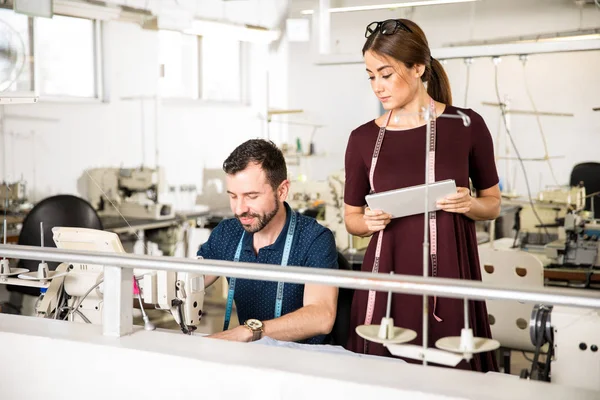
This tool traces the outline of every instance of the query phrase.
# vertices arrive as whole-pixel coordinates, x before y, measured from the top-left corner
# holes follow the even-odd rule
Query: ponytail
[[[429,72],[427,82],[427,92],[434,100],[447,105],[452,105],[452,95],[448,77],[442,65],[438,60],[431,57],[431,67],[428,68]]]

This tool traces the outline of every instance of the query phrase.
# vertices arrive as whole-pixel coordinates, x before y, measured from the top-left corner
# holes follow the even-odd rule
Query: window
[[[240,41],[223,37],[205,37],[202,38],[202,65],[201,69],[202,73],[202,98],[206,100],[234,102],[242,102],[243,95],[242,90],[242,47]]]
[[[164,75],[161,81],[161,96],[167,97],[199,99],[199,37],[194,35],[189,35],[171,31],[162,30],[158,32],[159,36],[159,62],[163,68]]]
[[[69,96],[89,98],[99,97],[99,86],[97,76],[100,76],[96,63],[97,43],[96,21],[87,19],[59,16],[55,16],[51,19],[43,18],[36,18],[35,23],[36,54],[38,86],[38,93],[43,96]]]
[[[12,10],[0,9],[0,91],[19,92],[33,91],[34,82],[32,74],[31,52],[29,29],[30,20],[27,16],[14,13]]]

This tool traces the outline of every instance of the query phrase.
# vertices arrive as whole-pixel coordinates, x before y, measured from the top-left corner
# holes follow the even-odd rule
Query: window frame
[[[96,19],[92,19],[60,14],[54,14],[62,17],[84,19],[92,21],[93,39],[94,88],[95,92],[93,97],[87,97],[71,95],[46,95],[38,91],[40,84],[39,72],[40,73],[38,58],[37,43],[37,36],[39,33],[36,21],[39,17],[30,17],[30,36],[33,31],[32,39],[33,45],[33,69],[34,73],[33,86],[33,90],[39,98],[40,102],[80,103],[99,103],[105,100],[104,95],[105,91],[104,84],[104,67],[103,63],[104,59],[103,48],[103,21]]]
[[[196,50],[197,54],[195,62],[197,63],[194,89],[193,96],[179,95],[164,95],[161,91],[160,96],[161,100],[168,102],[197,102],[202,101],[201,94],[202,77],[201,60],[201,53],[202,49],[201,44],[201,37],[197,35],[176,31],[182,35],[190,36],[194,37]],[[165,72],[165,65],[161,61],[160,37],[157,37],[158,45],[157,44],[158,52],[158,66],[160,73],[160,80],[164,79]],[[157,32],[162,30],[169,31],[168,29],[162,29]],[[181,74],[184,71],[180,71]]]
[[[236,38],[239,64],[239,98],[236,100],[219,100],[206,97],[204,85],[204,67],[203,63],[204,59],[204,40],[206,36],[199,36],[199,77],[198,81],[199,87],[199,100],[205,103],[210,104],[236,105],[243,106],[250,106],[250,84],[249,86],[250,64],[251,57],[250,55],[251,49],[248,43],[237,39]]]
[[[186,96],[165,96],[161,94],[161,99],[164,104],[192,104],[216,106],[238,107],[243,108],[251,105],[250,71],[251,55],[252,48],[250,42],[238,40],[240,84],[239,91],[239,100],[219,100],[207,98],[204,93],[203,81],[204,77],[203,52],[203,40],[206,36],[182,32],[181,33],[196,37],[197,55],[196,59],[197,65],[197,82],[194,93],[194,97]],[[163,67],[159,60],[159,68]]]

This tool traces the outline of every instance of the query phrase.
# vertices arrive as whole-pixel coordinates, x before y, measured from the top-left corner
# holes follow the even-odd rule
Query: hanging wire
[[[526,186],[529,202],[533,213],[543,229],[548,240],[550,240],[550,235],[547,228],[541,219],[535,208],[532,196],[527,173],[523,160],[519,152],[507,122],[507,118],[505,104],[501,100],[498,79],[499,62],[494,62],[495,68],[495,90],[497,99],[499,103],[505,130],[522,169]]]
[[[470,68],[473,63],[473,58],[465,58],[464,60],[466,67],[466,83],[465,90],[464,103],[463,107],[467,109],[467,102],[469,89],[470,79]]]
[[[558,186],[559,184],[554,171],[551,160],[549,156],[547,143],[545,135],[542,126],[541,119],[536,106],[531,92],[529,86],[527,75],[526,62],[527,64],[528,57],[524,55],[520,57],[522,63],[523,69],[524,83],[525,89],[536,118],[537,124],[539,129],[544,150],[544,158],[547,163],[555,185]]]
[[[110,204],[117,212],[130,229],[131,231],[142,244],[146,252],[146,254],[150,254],[147,247],[141,237],[137,233],[137,232],[131,225],[124,215],[120,211],[118,207],[117,207],[106,193],[101,186],[92,176],[87,170],[84,171],[93,184],[95,185]]]

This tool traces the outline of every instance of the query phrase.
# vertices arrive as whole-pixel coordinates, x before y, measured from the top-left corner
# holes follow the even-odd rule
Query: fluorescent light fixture
[[[183,33],[201,36],[214,36],[225,37],[234,40],[257,43],[269,43],[278,39],[279,35],[279,31],[265,29],[258,27],[252,27],[245,25],[239,25],[228,23],[215,21],[201,20],[193,20],[190,27],[184,30]]]
[[[432,55],[437,59],[458,59],[484,57],[509,56],[527,55],[549,53],[559,53],[581,51],[589,51],[600,50],[600,40],[595,39],[573,41],[569,40],[552,40],[533,42],[510,43],[486,45],[457,47],[447,47],[432,49]]]
[[[493,39],[483,40],[452,43],[444,45],[444,47],[456,47],[475,46],[496,45],[500,45],[516,43],[532,43],[555,42],[583,41],[600,39],[600,28],[591,28],[578,30],[526,35],[511,37],[506,37]]]
[[[0,96],[0,105],[13,104],[27,104],[36,103],[39,99],[37,95],[33,92],[3,92]]]
[[[600,39],[600,34],[588,34],[586,35],[579,35],[560,37],[559,36],[551,38],[542,38],[538,39],[520,40],[515,43],[530,43],[535,42],[568,41],[576,41],[594,39]]]
[[[83,18],[109,21],[110,20],[117,20],[121,13],[121,7],[113,4],[96,3],[87,3],[82,1],[72,0],[54,0],[53,4],[54,10],[54,14]]]
[[[149,10],[141,9],[104,2],[100,1],[90,2],[79,0],[53,0],[53,13],[60,15],[106,21],[116,21],[136,23],[141,25],[150,19],[155,18]]]
[[[430,50],[434,57],[440,61],[456,59],[512,56],[559,53],[585,51],[596,51],[600,50],[600,39],[589,39],[572,41],[567,40],[561,41],[551,41],[519,43],[492,44],[434,48]],[[316,56],[315,64],[320,65],[364,64],[364,60],[360,54],[350,53],[352,54],[321,54]]]
[[[336,13],[349,12],[362,11],[386,9],[393,9],[411,7],[441,5],[459,3],[465,3],[478,1],[480,0],[422,0],[418,1],[411,1],[405,2],[373,5],[357,6],[347,7],[331,8],[327,10],[331,13]],[[300,14],[306,15],[310,15],[314,13],[314,10],[303,10]]]
[[[24,14],[33,17],[37,17],[52,18],[53,14],[52,0],[38,0],[34,1],[26,0],[14,0],[13,5],[13,10],[18,13]]]

